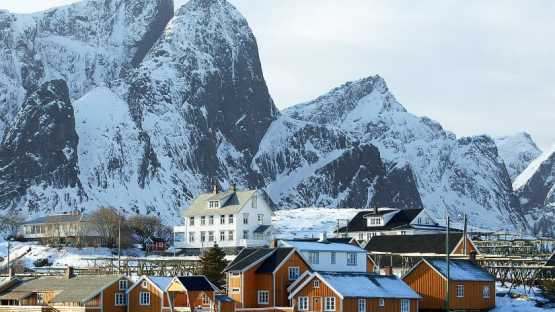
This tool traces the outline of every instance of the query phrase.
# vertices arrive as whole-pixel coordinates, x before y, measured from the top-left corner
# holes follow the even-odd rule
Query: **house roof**
[[[42,277],[23,280],[16,286],[6,291],[1,295],[6,295],[9,293],[30,293],[44,291],[54,291],[58,294],[50,301],[55,303],[70,302],[84,302],[90,299],[100,292],[105,287],[112,284],[121,279],[121,276],[107,275],[83,275],[68,279],[61,277]]]
[[[89,220],[89,216],[84,214],[61,214],[57,215],[54,215],[41,217],[24,222],[23,225],[36,224],[59,223],[70,222],[87,221]]]
[[[449,261],[449,279],[455,281],[487,281],[485,282],[495,281],[495,277],[487,271],[478,265],[468,260],[454,259]],[[422,260],[433,268],[440,274],[445,278],[447,278],[447,263],[446,259],[426,259]]]
[[[271,225],[261,225],[259,226],[255,229],[253,233],[264,233],[269,229],[271,228]]]
[[[372,237],[365,246],[365,249],[370,252],[412,253],[426,253],[445,254],[445,234],[441,233],[439,234],[404,235],[381,235]],[[451,254],[457,245],[461,240],[463,234],[460,232],[449,234],[449,248]]]
[[[405,283],[397,277],[393,275],[388,276],[365,273],[343,273],[319,272],[314,274],[313,278],[309,278],[291,293],[294,294],[306,286],[315,277],[319,278],[337,293],[344,298],[354,297],[361,298],[389,298],[412,299],[422,298]]]
[[[170,284],[173,279],[173,277],[169,277],[151,276],[147,276],[148,280],[149,280],[159,288],[160,290],[165,291],[166,291]]]
[[[234,302],[232,301],[234,300],[226,295],[216,295],[215,297],[217,301],[224,302]]]
[[[239,212],[247,201],[257,194],[263,197],[272,208],[274,206],[266,193],[262,190],[247,190],[245,191],[228,191],[215,194],[213,193],[204,193],[197,196],[186,209],[182,210],[182,214],[185,216],[192,216],[201,215],[209,213],[222,214],[231,214]],[[208,202],[211,200],[223,200],[220,204],[220,208],[208,208]]]
[[[286,247],[292,247],[296,248],[301,251],[324,251],[347,252],[355,252],[366,253],[366,251],[360,247],[356,245],[351,244],[328,242],[320,242],[292,240],[280,240],[280,245]]]
[[[380,209],[376,215],[374,210],[367,210],[359,212],[351,220],[346,227],[341,228],[336,232],[344,232],[348,230],[349,232],[370,231],[379,231],[395,229],[404,226],[408,226],[420,213],[424,209],[403,209],[405,210]],[[394,212],[397,211],[394,216],[390,219],[388,223],[382,226],[367,226],[367,217],[374,216],[382,216],[388,213]]]
[[[275,248],[273,253],[267,258],[263,261],[261,265],[257,270],[257,272],[262,273],[270,273],[274,272],[279,265],[288,257],[290,253],[294,251],[294,248],[285,248],[281,247],[279,248]]]
[[[354,238],[348,237],[328,237],[327,236],[326,241],[332,243],[337,243],[350,244],[353,239]],[[296,238],[292,240],[298,241],[315,242],[319,242],[320,240],[320,238]]]
[[[182,277],[177,277],[178,279],[185,288],[189,291],[218,291],[217,287],[216,287],[204,276],[180,276]]]
[[[223,271],[242,271],[251,266],[251,265],[268,257],[273,253],[273,249],[267,248],[244,248],[228,266]]]

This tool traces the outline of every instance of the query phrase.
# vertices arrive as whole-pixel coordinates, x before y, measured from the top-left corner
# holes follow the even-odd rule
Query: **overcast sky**
[[[393,93],[408,110],[418,115],[429,116],[460,136],[486,133],[494,136],[507,135],[522,131],[530,132],[540,146],[545,149],[555,143],[555,57],[555,1],[508,1],[438,0],[434,1],[358,0],[230,0],[246,17],[257,38],[264,72],[271,93],[278,107],[282,108],[312,99],[347,81],[378,74],[384,77]],[[30,12],[77,1],[73,0],[0,0],[0,8],[18,12]],[[176,0],[177,6],[188,0]]]

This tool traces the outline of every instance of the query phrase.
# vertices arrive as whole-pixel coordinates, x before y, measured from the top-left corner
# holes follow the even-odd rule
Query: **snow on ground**
[[[276,211],[273,220],[274,226],[276,230],[275,234],[277,238],[301,238],[318,237],[322,232],[326,232],[330,236],[337,227],[339,219],[340,226],[345,226],[347,221],[353,218],[361,209],[339,209],[307,208],[300,208],[294,209],[280,210]]]
[[[555,312],[555,306],[545,307],[537,307],[536,302],[546,302],[547,300],[540,295],[540,291],[536,289],[528,294],[520,287],[511,289],[512,296],[508,295],[509,287],[503,287],[498,283],[496,286],[497,297],[496,298],[496,308],[490,311],[493,312],[544,312],[550,310]]]

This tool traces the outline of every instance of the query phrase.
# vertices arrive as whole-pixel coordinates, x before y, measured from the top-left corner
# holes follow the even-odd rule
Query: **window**
[[[123,291],[127,290],[128,285],[128,281],[126,280],[121,280],[118,282],[119,290]]]
[[[201,242],[205,242],[206,240],[206,232],[202,231],[200,233],[200,238]]]
[[[192,232],[187,233],[189,234],[189,242],[192,243],[195,241],[195,234],[196,233]]]
[[[258,214],[257,217],[257,223],[259,224],[263,224],[264,216],[264,214]]]
[[[298,267],[289,267],[288,270],[288,277],[289,281],[294,281],[299,277],[300,273],[300,268]]]
[[[259,290],[258,293],[258,304],[268,304],[269,302],[269,292],[266,290]]]
[[[205,216],[201,216],[201,225],[206,225],[206,217]]]
[[[363,237],[364,233],[360,232],[358,235],[359,238],[357,239],[362,240],[364,239],[364,235]]]
[[[232,290],[232,293],[240,293],[240,288],[232,288],[231,292]]]
[[[457,285],[456,288],[456,297],[459,298],[463,298],[464,296],[464,285]]]
[[[213,231],[209,231],[208,234],[208,240],[209,242],[213,242],[214,240],[214,233]]]
[[[142,305],[150,305],[151,294],[148,292],[140,292],[139,300],[139,304]]]
[[[219,208],[219,201],[215,200],[211,201],[209,201],[209,208]]]
[[[243,233],[243,239],[246,239],[244,240],[248,239],[249,235],[249,231],[248,230],[244,230]]]
[[[232,231],[228,231],[228,240],[233,241],[234,239],[234,232]]]
[[[225,215],[220,215],[220,224],[225,224]]]
[[[379,305],[380,307],[384,307],[385,306],[385,302],[384,298],[379,298]]]
[[[332,264],[336,264],[336,252],[331,252],[331,259],[330,263]]]
[[[38,293],[36,294],[37,302],[37,303],[41,305],[45,303],[44,298],[44,294],[42,293]]]
[[[407,232],[403,230],[404,231],[400,231],[400,235],[406,235]]]
[[[209,216],[209,225],[213,225],[214,223],[214,216],[210,215],[212,216]]]
[[[309,309],[309,298],[307,297],[299,297],[298,306],[298,310],[301,311],[308,311]]]
[[[335,297],[325,297],[324,307],[324,311],[334,311],[336,310],[336,306]]]
[[[309,262],[312,264],[319,264],[319,252],[315,251],[310,251],[309,254]]]
[[[407,299],[401,299],[401,312],[410,312],[410,301]]]
[[[483,289],[483,298],[485,299],[489,299],[490,297],[490,287],[488,286],[484,286]]]
[[[190,226],[194,226],[195,224],[195,217],[190,217],[189,220],[189,224]]]
[[[149,287],[148,286],[148,283],[145,281],[142,282],[142,287],[145,288]]]
[[[115,293],[115,305],[118,306],[122,306],[126,305],[126,300],[125,293]]]
[[[352,266],[356,266],[357,264],[357,253],[347,253],[347,265]]]
[[[422,218],[420,217],[418,217],[417,222],[417,224],[424,224],[422,222]]]
[[[208,295],[205,294],[207,293],[203,293],[202,302],[203,305],[210,305],[210,299]]]
[[[366,312],[366,299],[358,299],[358,312]]]
[[[234,217],[231,213],[228,217],[228,222],[229,224],[233,224],[234,222]]]
[[[225,231],[220,231],[220,241],[225,241]]]
[[[320,281],[317,279],[315,279],[313,283],[313,287],[316,288],[320,288]]]
[[[251,203],[252,208],[257,208],[257,197],[255,194],[252,198]]]
[[[174,240],[176,243],[179,242],[183,242],[185,239],[185,233],[179,232],[175,232],[174,236]]]
[[[370,217],[372,218],[368,218],[368,225],[373,226],[377,226],[382,225],[382,218],[380,217]]]
[[[244,213],[243,216],[243,224],[248,224],[248,218],[249,214],[248,213]]]

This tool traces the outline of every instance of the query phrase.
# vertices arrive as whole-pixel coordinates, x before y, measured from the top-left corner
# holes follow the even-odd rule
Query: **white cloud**
[[[553,85],[555,74],[555,21],[552,17],[555,10],[555,2],[550,0],[520,1],[508,1],[448,0],[444,1],[356,0],[342,1],[328,0],[230,0],[247,18],[258,40],[265,76],[273,97],[280,108],[311,99],[346,81],[378,73],[385,78],[393,92],[409,111],[434,118],[459,135],[485,134],[504,135],[524,130],[530,132],[543,148],[555,142],[550,126],[555,123],[555,89]],[[0,6],[19,11],[31,11],[75,1],[69,0],[3,0]],[[177,0],[176,7],[187,1]]]

